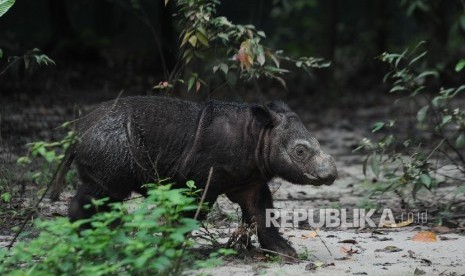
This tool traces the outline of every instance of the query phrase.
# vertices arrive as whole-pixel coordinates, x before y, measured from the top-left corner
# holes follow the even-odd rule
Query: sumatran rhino
[[[166,178],[180,187],[188,180],[194,180],[198,188],[205,188],[210,168],[214,171],[204,200],[212,205],[220,194],[225,194],[232,201],[240,205],[245,223],[256,222],[258,238],[262,247],[283,254],[296,256],[296,252],[279,233],[275,227],[266,227],[265,218],[266,208],[273,208],[272,197],[267,182],[276,176],[293,183],[315,185],[332,184],[338,174],[333,158],[322,150],[318,142],[305,127],[296,113],[282,102],[273,102],[264,106],[256,104],[243,104],[212,101],[203,104],[162,97],[146,97],[140,96],[119,99],[103,103],[97,109],[77,121],[78,141],[68,150],[51,198],[57,198],[63,187],[64,176],[74,159],[82,182],[70,204],[69,216],[72,221],[90,217],[96,210],[83,208],[94,199],[109,197],[111,202],[121,201],[129,196],[131,192],[146,193],[143,184]]]

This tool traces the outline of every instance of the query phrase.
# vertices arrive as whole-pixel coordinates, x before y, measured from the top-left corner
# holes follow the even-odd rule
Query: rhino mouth
[[[308,173],[304,173],[305,176],[310,180],[314,181],[318,181],[319,179],[319,178],[313,175]]]
[[[318,177],[313,175],[313,174],[308,173],[304,173],[304,174],[309,181],[314,185],[321,185],[325,184],[329,185],[333,182],[329,182],[324,179]]]

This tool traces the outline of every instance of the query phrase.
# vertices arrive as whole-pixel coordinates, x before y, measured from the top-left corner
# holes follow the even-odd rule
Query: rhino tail
[[[55,179],[52,184],[51,188],[50,197],[51,200],[54,201],[58,200],[60,195],[63,191],[66,185],[66,176],[74,159],[75,155],[75,144],[72,144],[68,149],[65,154],[64,158],[60,164]]]

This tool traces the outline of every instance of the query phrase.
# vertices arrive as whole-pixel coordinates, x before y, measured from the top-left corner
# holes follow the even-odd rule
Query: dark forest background
[[[325,104],[341,104],[341,99],[372,98],[383,92],[382,78],[387,68],[376,57],[387,51],[402,51],[424,40],[428,49],[428,64],[440,71],[440,86],[457,85],[465,76],[453,72],[458,59],[465,55],[465,18],[463,2],[446,0],[354,1],[330,0],[326,1],[308,0],[238,1],[222,1],[218,8],[218,15],[225,16],[235,24],[252,24],[265,31],[267,37],[263,44],[275,49],[283,49],[288,55],[323,57],[333,63],[328,69],[315,70],[310,74],[296,70],[284,76],[288,84],[287,92],[275,81],[259,80],[259,93],[268,98],[311,97]],[[0,20],[0,47],[4,53],[4,58],[0,60],[0,70],[8,66],[8,57],[22,55],[31,49],[38,48],[56,62],[56,66],[31,66],[26,70],[22,63],[17,63],[0,76],[0,92],[3,96],[12,97],[46,96],[80,102],[84,99],[100,100],[115,97],[123,88],[126,94],[156,94],[152,87],[163,80],[162,55],[169,72],[178,58],[180,28],[174,15],[177,11],[174,1],[169,1],[166,7],[164,1],[145,0],[135,1],[116,0],[112,1],[99,0],[95,1],[43,0],[39,1],[19,1]],[[201,98],[212,97],[236,100],[259,99],[251,91],[257,90],[256,83],[246,82],[213,95],[201,91],[191,96],[178,90],[178,96]]]

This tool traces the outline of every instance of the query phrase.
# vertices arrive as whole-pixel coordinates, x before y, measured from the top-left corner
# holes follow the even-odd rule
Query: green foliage
[[[187,91],[198,91],[209,83],[216,73],[221,73],[230,85],[234,85],[238,78],[249,80],[264,77],[273,78],[285,86],[285,81],[279,76],[290,71],[280,67],[283,61],[293,63],[296,67],[304,69],[326,67],[330,65],[321,59],[308,57],[292,58],[284,55],[282,51],[275,51],[265,46],[260,42],[267,37],[264,32],[256,29],[253,25],[234,24],[225,17],[216,15],[216,7],[220,2],[216,0],[177,0],[176,2],[179,12],[178,16],[182,30],[180,36],[181,59],[167,80],[154,87],[158,89],[172,89],[175,84],[187,85]],[[207,64],[205,72],[198,72],[191,74],[185,78],[181,78],[185,69],[194,59],[199,59],[204,62],[213,61],[211,64]]]
[[[300,254],[299,252],[298,258],[303,261],[305,261],[309,259],[309,255],[308,248],[306,247],[304,247],[304,252],[303,250]]]
[[[41,52],[39,48],[34,48],[23,55],[21,56],[14,56],[8,57],[8,65],[1,71],[0,72],[0,76],[3,74],[10,68],[14,65],[22,61],[26,70],[28,70],[31,66],[34,63],[40,66],[49,65],[55,65],[55,62],[50,58],[46,55]],[[0,57],[1,59],[1,54]]]
[[[0,17],[2,16],[14,5],[15,1],[16,0],[0,0]]]
[[[39,49],[35,48],[31,51],[30,51],[21,57],[8,57],[9,64],[4,70],[0,71],[0,76],[6,72],[10,67],[18,61],[22,59],[24,62],[26,69],[28,69],[31,59],[35,60],[37,64],[42,65],[46,65],[55,64],[53,60],[52,60],[46,55],[41,53]],[[15,1],[16,0],[0,0],[0,18],[14,5]],[[2,49],[0,47],[0,59],[2,59],[4,54]]]
[[[461,59],[456,65],[455,70],[457,72],[463,71],[462,70],[465,66],[465,59]]]
[[[430,3],[428,3],[428,0],[401,0],[401,6],[404,6],[407,10],[407,15],[411,16],[414,12],[418,11],[423,12],[429,12],[431,9]]]
[[[0,17],[4,15],[13,5],[15,2],[15,0],[0,0]],[[0,47],[0,59],[3,58],[3,51]]]
[[[11,194],[9,192],[5,192],[0,194],[0,199],[5,202],[7,203],[11,201]]]
[[[67,136],[59,141],[53,142],[39,141],[27,144],[28,148],[29,148],[28,155],[18,158],[17,163],[24,166],[30,164],[34,161],[41,164],[41,168],[36,171],[32,171],[30,175],[32,179],[36,184],[41,185],[47,184],[51,178],[54,171],[64,157],[65,152],[76,139],[76,135],[74,131],[68,131]],[[61,127],[67,127],[66,123]]]
[[[421,59],[426,55],[426,51],[418,51],[424,46],[421,42],[416,48],[411,51],[406,50],[400,54],[384,54],[379,58],[391,66],[391,70],[384,79],[393,83],[389,93],[395,93],[406,96],[406,101],[419,107],[415,115],[417,126],[415,131],[419,134],[424,133],[439,139],[434,143],[420,140],[421,135],[403,138],[395,131],[396,122],[392,120],[374,123],[373,132],[379,132],[384,131],[383,136],[376,141],[364,138],[358,150],[365,149],[368,153],[363,165],[363,171],[366,176],[368,167],[376,178],[384,187],[380,192],[393,191],[401,192],[410,190],[414,200],[418,191],[422,189],[432,190],[440,184],[437,178],[437,173],[441,166],[437,160],[442,160],[454,165],[465,175],[464,167],[465,163],[464,155],[465,141],[465,109],[454,103],[465,90],[465,85],[455,88],[441,88],[436,93],[428,81],[438,77],[438,73],[434,70],[427,70],[421,63]]]
[[[38,65],[55,65],[55,62],[46,55],[42,53],[41,52],[38,48],[34,48],[33,50],[27,52],[27,53],[20,57],[15,56],[8,58],[11,60],[23,60],[26,71],[30,67],[31,61],[35,61]]]
[[[0,213],[6,209],[12,206],[11,204],[3,204],[6,203],[11,203],[14,192],[15,191],[13,183],[14,176],[14,172],[12,171],[10,166],[2,165],[4,166],[0,166]]]
[[[36,226],[40,230],[40,234],[37,238],[27,239],[19,243],[9,253],[4,249],[0,251],[0,255],[6,259],[0,264],[0,274],[5,275],[149,275],[178,275],[187,268],[198,268],[209,267],[219,263],[221,256],[233,254],[231,250],[221,249],[210,254],[210,258],[204,261],[196,260],[192,252],[187,250],[195,244],[186,235],[192,231],[199,228],[199,224],[196,220],[183,217],[183,214],[197,209],[196,201],[191,195],[191,189],[171,189],[170,185],[150,184],[147,198],[133,212],[128,212],[128,207],[121,203],[111,203],[111,211],[96,214],[90,219],[82,220],[71,223],[67,218],[58,218],[54,220],[36,221]],[[81,226],[88,223],[92,224],[92,228],[80,231]],[[103,205],[107,199],[92,202],[97,207]]]

